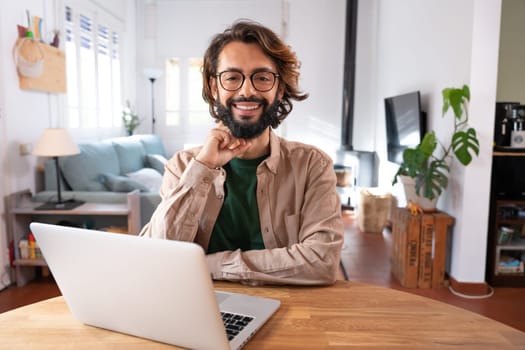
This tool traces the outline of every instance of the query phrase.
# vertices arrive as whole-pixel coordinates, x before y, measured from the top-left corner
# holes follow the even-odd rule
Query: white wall
[[[465,171],[462,181],[452,182],[451,186],[453,195],[457,193],[458,197],[447,198],[447,206],[452,214],[457,212],[461,219],[456,221],[457,228],[454,232],[452,251],[451,274],[457,281],[472,282],[485,281],[486,246],[487,242],[492,158],[492,148],[494,127],[497,81],[499,35],[501,7],[501,0],[475,0],[473,11],[474,15],[470,79],[472,97],[470,106],[471,124],[478,131],[480,143],[480,157],[473,162]]]
[[[50,3],[43,0],[23,0],[25,1],[7,2],[3,3],[0,24],[0,47],[1,85],[3,98],[2,105],[2,120],[0,127],[2,134],[0,151],[2,175],[2,187],[0,191],[1,198],[12,192],[26,188],[34,189],[34,177],[36,161],[33,156],[19,156],[18,147],[19,143],[33,143],[43,129],[52,123],[55,116],[57,97],[44,93],[20,90],[18,86],[18,79],[15,66],[12,57],[12,49],[17,37],[17,24],[27,25],[25,10],[29,9],[32,15],[53,19],[53,8],[49,8]],[[0,245],[0,275],[4,275],[8,262],[4,253],[6,248],[5,216],[1,215],[0,224],[0,236],[2,237]],[[49,24],[53,24],[51,19]]]
[[[294,109],[285,121],[283,134],[286,138],[316,145],[333,156],[341,144],[341,136],[343,89],[344,57],[345,40],[346,0],[332,0],[328,2],[317,0],[288,0],[289,6],[287,19],[288,29],[285,39],[295,51],[302,64],[300,84],[301,89],[309,93],[308,99],[294,104]]]
[[[451,267],[450,274],[460,282],[484,282],[490,180],[491,152],[496,84],[498,40],[501,0],[451,0],[429,1],[409,0],[385,1],[359,1],[358,60],[357,64],[356,109],[356,130],[367,130],[370,124],[374,125],[375,135],[372,141],[361,133],[355,134],[354,145],[357,149],[375,148],[381,159],[386,159],[386,135],[384,118],[384,98],[420,89],[422,96],[422,106],[428,113],[429,128],[435,130],[439,138],[446,142],[453,128],[452,116],[441,117],[441,90],[446,87],[470,84],[472,96],[470,107],[470,124],[477,129],[481,143],[480,154],[467,169],[453,166],[448,189],[438,203],[438,207],[455,217]],[[383,160],[380,164],[379,177],[380,186],[389,188],[397,166]],[[400,188],[394,188],[394,193],[400,195]]]

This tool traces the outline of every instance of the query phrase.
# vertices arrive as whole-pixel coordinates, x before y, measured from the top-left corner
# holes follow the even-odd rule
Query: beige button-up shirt
[[[343,227],[340,200],[336,190],[336,177],[330,157],[315,147],[296,142],[287,141],[271,132],[270,141],[271,155],[257,167],[257,201],[262,235],[266,249],[245,251],[225,251],[207,255],[207,263],[213,278],[251,283],[292,284],[330,284],[335,282],[343,239]],[[160,194],[162,199],[149,222],[141,231],[140,236],[195,242],[207,250],[212,230],[224,200],[224,185],[226,173],[222,168],[210,169],[194,159],[200,148],[176,153],[167,163]]]

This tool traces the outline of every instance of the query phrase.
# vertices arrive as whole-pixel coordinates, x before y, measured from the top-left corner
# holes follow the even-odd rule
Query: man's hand
[[[222,125],[211,130],[200,152],[196,157],[196,160],[211,168],[221,167],[232,159],[241,155],[247,151],[251,145],[251,142],[244,139],[238,139],[232,136],[228,129]]]

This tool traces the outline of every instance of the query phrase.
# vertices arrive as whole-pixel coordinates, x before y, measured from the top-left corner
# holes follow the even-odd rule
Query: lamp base
[[[47,202],[35,208],[35,210],[70,210],[75,208],[85,203],[85,202],[81,201],[71,200],[65,200],[67,201],[57,202]]]

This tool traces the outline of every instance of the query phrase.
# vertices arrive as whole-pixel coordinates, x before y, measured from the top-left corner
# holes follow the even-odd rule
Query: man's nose
[[[247,97],[255,95],[257,91],[254,87],[250,78],[248,77],[246,77],[244,82],[238,92],[240,96],[244,96]]]

